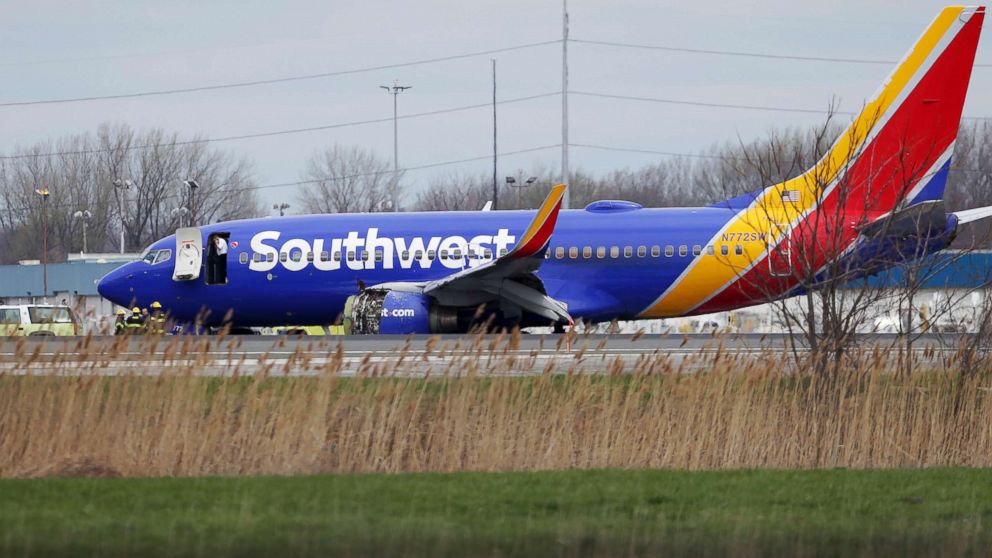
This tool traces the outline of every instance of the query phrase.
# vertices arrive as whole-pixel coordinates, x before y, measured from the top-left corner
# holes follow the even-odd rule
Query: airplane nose
[[[105,275],[99,282],[97,286],[98,293],[104,298],[120,306],[128,306],[132,297],[128,284],[126,265]]]

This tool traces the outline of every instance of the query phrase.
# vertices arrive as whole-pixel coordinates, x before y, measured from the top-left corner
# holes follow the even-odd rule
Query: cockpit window
[[[158,255],[155,259],[154,263],[157,264],[169,261],[172,255],[172,249],[163,249],[158,251]]]
[[[156,258],[158,254],[158,250],[148,250],[145,254],[142,259],[145,262],[150,264],[154,263]]]

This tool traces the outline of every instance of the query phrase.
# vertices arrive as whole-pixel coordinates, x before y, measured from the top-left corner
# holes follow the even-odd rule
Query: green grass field
[[[93,555],[118,556],[271,556],[314,555],[377,556],[612,556],[678,554],[793,555],[985,555],[992,540],[992,470],[930,469],[918,470],[739,471],[705,472],[604,470],[527,473],[482,473],[210,478],[0,480],[0,556]]]

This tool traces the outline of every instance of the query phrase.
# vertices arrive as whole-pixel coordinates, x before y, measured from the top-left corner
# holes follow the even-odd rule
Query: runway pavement
[[[635,371],[696,371],[740,362],[754,368],[790,366],[789,354],[804,351],[802,340],[781,334],[710,335],[706,334],[624,335],[520,335],[452,335],[299,337],[287,336],[248,336],[0,338],[0,373],[44,375],[194,374],[210,376],[260,374],[304,376],[321,374],[422,376],[482,374],[493,375],[628,373]],[[921,362],[940,367],[957,352],[968,337],[961,334],[926,334],[914,339],[913,356]],[[906,341],[895,335],[858,335],[858,347],[873,351],[878,359],[900,359]]]

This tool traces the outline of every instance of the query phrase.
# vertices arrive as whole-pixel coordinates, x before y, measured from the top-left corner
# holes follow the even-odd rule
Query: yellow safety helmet
[[[125,315],[125,310],[119,308],[116,312],[117,316],[121,316]]]
[[[156,309],[160,309],[162,308],[161,304],[157,301],[155,301],[151,304],[151,308]]]
[[[141,311],[139,307],[133,307],[132,309],[132,313],[140,313],[140,311]]]

